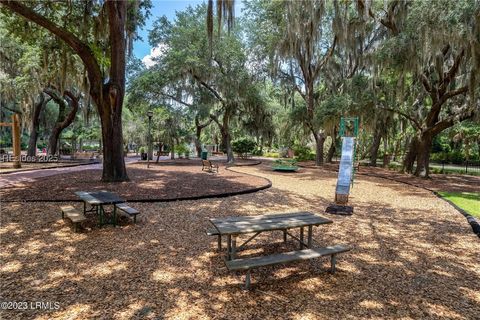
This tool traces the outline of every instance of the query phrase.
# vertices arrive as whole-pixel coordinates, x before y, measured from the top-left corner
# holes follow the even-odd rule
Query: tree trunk
[[[229,130],[229,124],[230,114],[229,110],[231,111],[228,107],[223,116],[222,123],[220,123],[217,117],[213,115],[210,115],[210,117],[218,126],[220,130],[222,138],[222,142],[225,147],[227,155],[227,163],[232,164],[235,162],[233,151],[231,144],[231,138]]]
[[[200,159],[202,150],[201,141],[201,134],[202,130],[210,124],[213,120],[211,119],[206,122],[207,123],[201,124],[199,119],[199,115],[197,114],[195,118],[196,133],[195,136],[195,146],[197,154],[197,155]]]
[[[64,115],[67,104],[63,98],[53,92],[53,90],[46,91],[59,106],[59,114],[55,125],[50,136],[47,149],[47,153],[50,155],[55,155],[57,152],[58,140],[62,131],[70,125],[74,120],[79,106],[78,102],[78,98],[74,96],[71,92],[65,90],[64,95],[68,98],[71,109],[70,113],[66,116]]]
[[[320,166],[323,165],[324,161],[323,153],[324,151],[324,147],[325,137],[324,133],[313,133],[316,145],[316,156],[315,160],[316,166]]]
[[[227,156],[227,163],[232,164],[235,162],[233,151],[231,144],[231,136],[230,136],[228,128],[223,128],[222,126],[221,132],[223,145],[224,145],[226,150]]]
[[[380,146],[381,140],[381,134],[380,130],[376,128],[374,133],[374,137],[371,148],[370,149],[370,166],[376,167],[377,164],[378,152]]]
[[[40,100],[36,105],[35,103],[34,111],[32,115],[32,126],[30,134],[27,155],[33,158],[36,154],[36,146],[38,138],[38,131],[40,122],[39,120],[41,112],[45,105],[48,103],[49,99],[47,101],[45,98],[42,92],[40,95]]]
[[[328,163],[332,163],[333,162],[333,158],[336,150],[336,136],[332,136],[332,141],[328,151],[327,156],[326,162]]]
[[[96,103],[98,108],[102,126],[103,152],[103,167],[102,180],[108,182],[127,181],[128,177],[125,165],[123,150],[122,111],[125,89],[126,46],[125,32],[126,20],[126,1],[106,1],[105,3],[109,20],[110,63],[109,82],[106,84],[90,81],[91,91],[92,97]],[[99,86],[101,86],[101,92],[98,92]],[[97,80],[104,81],[101,78]]]
[[[156,163],[159,163],[160,155],[162,151],[163,145],[163,143],[159,141],[158,144],[158,151],[157,156]]]
[[[415,172],[415,176],[423,177],[428,178],[429,176],[429,166],[430,152],[432,144],[432,137],[429,133],[425,133],[421,135],[418,145],[417,160],[417,164]]]
[[[414,136],[410,142],[409,145],[407,153],[405,156],[403,163],[403,171],[407,173],[413,173],[413,168],[417,155],[419,142],[417,136]]]
[[[175,142],[173,138],[171,141],[171,160],[174,160],[175,158],[175,150],[174,152],[175,146]]]
[[[383,163],[383,167],[388,167],[390,159],[390,156],[388,152],[388,138],[386,134],[383,137],[383,144],[384,152]]]
[[[202,128],[201,126],[197,125],[196,127],[195,142],[195,146],[197,154],[197,157],[201,157],[202,148],[200,140]]]
[[[52,156],[56,154],[58,150],[57,151],[58,144],[58,140],[62,130],[61,129],[59,126],[55,126],[51,134],[50,135],[48,142],[47,150],[47,154]]]
[[[108,74],[102,71],[100,64],[92,49],[92,43],[85,43],[72,32],[58,25],[19,1],[10,1],[0,0],[1,4],[31,21],[48,30],[72,49],[81,59],[87,71],[90,88],[90,94],[97,107],[102,127],[103,151],[103,172],[102,177],[103,181],[123,181],[128,180],[123,154],[123,142],[121,117],[125,88],[126,46],[126,25],[127,1],[105,0],[105,6],[108,17],[109,36],[108,43],[110,47],[109,59],[110,69]]]
[[[395,142],[395,145],[393,154],[392,161],[396,161],[397,159],[401,144],[401,139],[397,139]]]

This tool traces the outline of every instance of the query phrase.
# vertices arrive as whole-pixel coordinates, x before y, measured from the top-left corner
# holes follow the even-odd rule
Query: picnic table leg
[[[336,256],[337,255],[333,254],[331,256],[331,267],[330,271],[333,275],[335,273],[336,269]]]
[[[218,236],[217,243],[218,247],[218,251],[220,252],[222,247],[221,241],[222,239],[220,233]]]
[[[96,205],[95,208],[95,214],[97,215],[98,219],[98,223],[99,227],[101,227],[103,222],[101,213],[100,209],[98,205]]]
[[[231,252],[231,235],[228,235],[227,238],[227,260],[231,260],[230,254]]]
[[[285,244],[287,241],[287,230],[285,230],[287,229],[283,230],[283,240]]]
[[[246,274],[245,286],[245,290],[249,290],[250,289],[251,277],[250,270],[248,270]]]
[[[236,251],[236,240],[237,236],[233,235],[235,236],[232,236],[231,254],[231,260],[235,259]]]
[[[116,226],[117,221],[116,216],[116,205],[113,205],[113,224],[115,228]]]
[[[300,229],[300,249],[302,250],[304,247],[304,229],[302,226]]]
[[[312,240],[313,226],[308,226],[308,234],[307,247],[310,248],[312,247]]]

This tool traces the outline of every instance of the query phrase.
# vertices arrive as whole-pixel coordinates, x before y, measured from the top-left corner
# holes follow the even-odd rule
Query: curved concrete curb
[[[434,191],[432,191],[436,196],[443,200],[447,202],[458,211],[463,215],[465,216],[468,222],[471,226],[474,233],[480,238],[480,225],[478,221],[471,215],[467,212],[461,208],[459,207],[451,201],[442,197],[441,195]]]
[[[473,233],[477,235],[480,239],[480,223],[471,215],[461,208],[456,205],[451,201],[444,198],[437,192],[428,188],[416,185],[415,184],[399,180],[392,178],[376,175],[375,174],[357,173],[358,175],[371,176],[369,177],[381,178],[409,185],[415,187],[423,189],[433,193],[437,197],[442,200],[448,203],[466,218],[472,229]]]
[[[205,199],[214,198],[221,198],[253,193],[266,189],[270,188],[272,186],[272,182],[268,179],[264,177],[257,176],[252,174],[234,171],[227,167],[224,169],[234,172],[246,175],[248,175],[265,180],[268,182],[267,184],[262,186],[238,191],[215,194],[203,195],[186,197],[168,198],[158,198],[136,199],[125,199],[126,202],[165,202],[184,201]],[[1,200],[5,203],[38,202],[52,202],[56,203],[61,202],[84,202],[76,197],[75,199],[41,199],[35,200],[31,199],[27,200]],[[251,165],[259,165],[257,164],[248,164]]]
[[[235,163],[231,165],[226,164],[226,168],[235,167],[239,167],[252,166],[259,165],[263,162],[259,160],[256,160],[256,161],[252,163],[248,163],[242,164]]]

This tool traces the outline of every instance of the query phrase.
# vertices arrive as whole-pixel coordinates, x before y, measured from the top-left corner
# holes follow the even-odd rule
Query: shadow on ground
[[[58,203],[10,203],[2,205],[0,291],[2,301],[60,301],[60,310],[2,311],[2,317],[50,319],[55,318],[83,319],[90,318],[134,319],[182,318],[280,319],[357,319],[362,318],[473,319],[480,314],[480,273],[479,240],[469,230],[462,217],[449,206],[426,191],[412,192],[410,187],[373,178],[359,178],[352,192],[351,203],[355,208],[354,216],[344,217],[324,214],[324,210],[332,196],[335,179],[319,171],[302,175],[273,174],[262,167],[250,167],[240,171],[263,175],[273,181],[273,187],[257,193],[226,198],[168,203],[139,203],[134,205],[141,211],[139,224],[104,228],[77,234],[72,232],[68,223],[60,218]],[[332,219],[335,223],[314,229],[315,245],[344,243],[353,246],[353,250],[338,257],[338,271],[334,276],[327,273],[327,259],[259,269],[253,272],[253,291],[242,291],[243,273],[228,273],[223,262],[223,255],[216,251],[216,239],[204,235],[211,217],[290,212],[298,210],[309,210]],[[281,233],[272,233],[258,238],[241,256],[270,253],[298,248],[294,241],[283,245]]]

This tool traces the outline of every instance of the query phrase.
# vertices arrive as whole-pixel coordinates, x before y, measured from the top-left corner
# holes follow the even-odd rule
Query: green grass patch
[[[438,192],[442,197],[452,202],[473,216],[480,218],[480,192]]]

